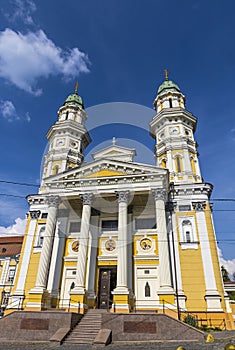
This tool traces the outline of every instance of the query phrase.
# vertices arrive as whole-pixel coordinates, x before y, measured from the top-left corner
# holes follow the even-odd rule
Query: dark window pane
[[[102,223],[102,230],[105,231],[117,231],[118,229],[118,220],[103,220]]]
[[[70,225],[69,232],[72,233],[80,232],[81,223],[80,221],[78,222],[71,222]]]
[[[155,218],[147,218],[143,219],[137,219],[135,220],[135,224],[136,230],[143,229],[155,229],[156,227],[156,222]]]

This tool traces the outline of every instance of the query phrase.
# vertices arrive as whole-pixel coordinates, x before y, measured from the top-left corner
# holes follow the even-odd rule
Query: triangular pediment
[[[112,145],[99,151],[93,154],[92,155],[92,156],[94,160],[103,159],[115,159],[123,161],[133,161],[133,158],[136,154],[136,150],[134,149],[127,148],[120,146],[114,145]]]
[[[100,159],[89,163],[84,163],[80,166],[59,174],[49,177],[44,180],[46,187],[53,188],[63,188],[85,186],[86,184],[95,182],[99,184],[117,183],[125,181],[136,181],[143,182],[148,180],[146,179],[161,178],[167,178],[168,170],[152,165],[114,160],[104,159]]]

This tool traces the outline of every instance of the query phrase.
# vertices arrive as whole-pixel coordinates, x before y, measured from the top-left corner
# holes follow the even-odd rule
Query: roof
[[[81,106],[83,109],[84,107],[82,97],[77,94],[78,93],[72,93],[74,94],[70,94],[66,99],[64,105],[77,104]]]
[[[178,85],[171,80],[166,80],[159,86],[158,90],[158,94],[162,93],[165,90],[171,90],[180,92],[180,89]]]
[[[11,257],[20,254],[24,236],[3,236],[5,237],[0,237],[0,257]]]

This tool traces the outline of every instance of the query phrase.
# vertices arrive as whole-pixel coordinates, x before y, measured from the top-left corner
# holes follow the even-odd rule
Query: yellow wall
[[[182,282],[184,292],[187,298],[186,305],[188,311],[204,311],[206,308],[206,303],[204,299],[206,287],[205,285],[204,274],[201,252],[199,243],[197,250],[193,249],[182,249],[180,243],[178,243],[178,247],[179,251],[181,268]],[[194,216],[196,223],[195,212],[185,213],[176,213],[177,223],[180,216]],[[178,242],[180,242],[180,235],[179,228],[177,225],[177,230]],[[198,238],[198,228],[196,224],[196,233]]]

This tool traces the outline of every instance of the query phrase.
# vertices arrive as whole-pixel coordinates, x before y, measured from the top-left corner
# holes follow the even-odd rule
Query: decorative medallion
[[[105,244],[105,249],[110,252],[115,250],[116,248],[116,244],[115,240],[111,239],[110,239],[106,241]]]
[[[77,239],[75,242],[74,240],[71,246],[73,252],[78,252],[79,248],[79,242]]]
[[[146,251],[152,248],[152,241],[148,238],[143,238],[140,242],[140,246],[142,249]]]

